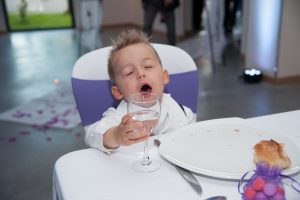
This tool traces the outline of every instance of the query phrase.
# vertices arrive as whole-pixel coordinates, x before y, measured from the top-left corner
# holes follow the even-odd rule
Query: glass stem
[[[144,153],[142,163],[144,166],[149,166],[151,163],[151,161],[149,157],[148,144],[148,137],[146,141],[145,140],[144,149]],[[151,128],[149,136],[151,135],[152,131],[152,130]]]
[[[144,153],[143,157],[142,164],[146,166],[150,165],[151,162],[149,157],[148,144],[148,138],[145,142],[144,149]]]

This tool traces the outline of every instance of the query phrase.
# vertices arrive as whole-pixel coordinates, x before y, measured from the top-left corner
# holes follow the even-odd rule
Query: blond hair
[[[115,59],[116,52],[130,45],[141,43],[148,45],[152,50],[153,48],[154,53],[158,60],[161,65],[161,60],[158,54],[149,41],[150,39],[144,32],[133,29],[132,29],[121,32],[120,35],[115,39],[117,40],[112,40],[112,49],[109,56],[108,61],[108,73],[112,84],[115,84],[115,79],[114,72],[113,68],[114,68],[113,63],[114,57]]]

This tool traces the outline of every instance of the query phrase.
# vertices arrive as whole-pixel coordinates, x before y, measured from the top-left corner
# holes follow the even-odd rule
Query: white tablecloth
[[[54,167],[53,180],[53,200],[61,199],[70,200],[97,200],[127,199],[158,200],[174,199],[183,200],[204,199],[211,196],[220,195],[225,195],[230,200],[241,199],[237,186],[237,181],[213,178],[197,174],[195,174],[203,189],[203,193],[200,197],[178,173],[172,165],[159,156],[156,147],[150,146],[150,154],[152,158],[161,160],[162,165],[160,169],[151,173],[139,173],[132,170],[131,165],[140,155],[135,153],[143,149],[143,144],[139,144],[128,148],[121,148],[115,153],[108,155],[96,149],[86,149],[73,152],[65,155],[58,159]],[[300,110],[288,112],[247,119],[246,122],[260,128],[280,132],[285,135],[296,144],[300,144]],[[288,199],[300,199],[300,194],[294,191],[289,187],[285,187]],[[296,180],[300,181],[300,173],[293,176]],[[150,140],[149,144],[154,144]]]

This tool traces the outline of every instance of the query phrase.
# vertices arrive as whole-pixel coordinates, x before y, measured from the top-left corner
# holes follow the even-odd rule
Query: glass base
[[[144,164],[142,160],[135,161],[132,166],[132,169],[138,172],[146,173],[155,171],[159,169],[161,165],[161,163],[157,160],[153,160],[151,159],[149,163],[150,164]]]

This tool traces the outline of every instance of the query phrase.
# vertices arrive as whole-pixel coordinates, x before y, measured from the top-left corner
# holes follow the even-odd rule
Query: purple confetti
[[[67,110],[61,115],[64,117],[65,117],[73,111],[70,109],[68,110]]]
[[[63,126],[67,126],[69,122],[68,120],[64,119],[60,119],[60,122],[62,122]]]
[[[45,131],[49,129],[50,127],[46,125],[42,125],[42,126],[35,124],[30,127],[34,128],[36,130],[41,131]]]
[[[25,136],[30,134],[30,132],[28,131],[20,131],[19,134]]]
[[[79,132],[78,132],[74,135],[78,138],[81,137],[81,133]]]
[[[33,116],[29,113],[23,112],[19,110],[17,110],[16,113],[12,114],[12,117],[17,118],[30,117]]]
[[[56,116],[54,117],[52,117],[49,121],[44,124],[48,125],[52,125],[57,123],[58,121],[58,117]]]
[[[12,143],[16,142],[17,138],[16,136],[12,136],[8,138],[8,141]]]

